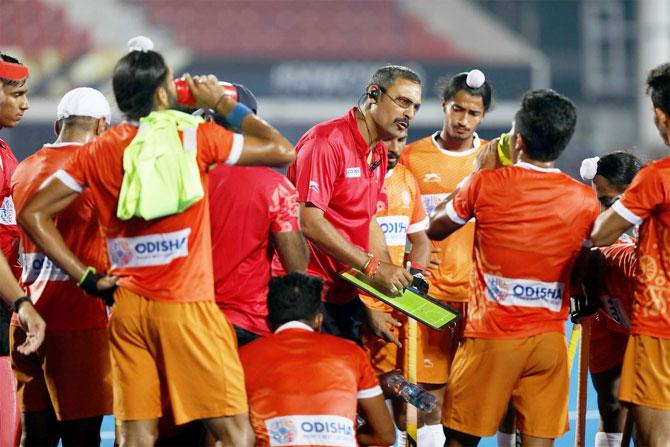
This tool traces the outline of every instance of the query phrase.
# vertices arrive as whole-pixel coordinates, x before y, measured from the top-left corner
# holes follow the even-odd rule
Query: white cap
[[[103,94],[99,91],[95,89],[86,87],[80,87],[69,91],[63,97],[59,103],[57,109],[57,120],[73,116],[78,116],[98,118],[105,118],[108,124],[111,124],[111,111],[109,103]]]

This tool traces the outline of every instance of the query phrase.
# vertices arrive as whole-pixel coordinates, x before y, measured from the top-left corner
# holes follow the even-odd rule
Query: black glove
[[[116,285],[110,288],[103,290],[99,290],[96,283],[106,275],[97,274],[93,269],[88,269],[85,275],[78,284],[87,294],[103,299],[103,300],[107,306],[111,306],[114,304],[114,300],[113,296],[116,289]]]
[[[587,294],[583,293],[572,297],[570,297],[570,318],[573,324],[579,324],[583,318],[590,316],[596,313],[600,306],[600,302],[590,298]]]
[[[428,294],[429,284],[425,278],[422,270],[417,269],[411,266],[409,270],[413,277],[412,282],[410,286],[416,289],[423,294],[426,295]]]

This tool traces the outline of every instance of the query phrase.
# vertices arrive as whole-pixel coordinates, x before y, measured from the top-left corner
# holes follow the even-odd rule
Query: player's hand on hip
[[[388,342],[393,343],[399,347],[402,347],[402,345],[396,336],[392,332],[390,328],[393,326],[400,327],[401,323],[394,318],[390,314],[383,311],[370,308],[367,308],[368,324],[374,335]]]
[[[441,260],[441,249],[438,247],[431,247],[431,254],[427,269],[424,272],[424,276],[428,277],[432,275],[429,270],[436,269],[440,266]]]
[[[46,324],[45,322],[31,303],[25,303],[21,305],[18,313],[18,317],[22,327],[26,332],[26,339],[17,349],[22,355],[28,355],[37,351],[44,341],[45,335]]]
[[[382,261],[375,275],[375,280],[383,287],[390,291],[392,295],[399,295],[405,287],[412,283],[412,275],[404,268]]]

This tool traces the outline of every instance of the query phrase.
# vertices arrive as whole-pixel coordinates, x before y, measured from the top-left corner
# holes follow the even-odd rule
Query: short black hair
[[[651,98],[653,106],[662,110],[666,113],[670,115],[670,63],[664,63],[652,69],[649,73],[646,81],[647,91]]]
[[[576,123],[576,107],[570,99],[552,90],[535,90],[526,92],[523,96],[521,107],[515,115],[515,123],[516,131],[523,137],[525,144],[524,152],[533,160],[544,162],[554,161],[559,157],[569,142],[574,132]]]
[[[624,151],[616,151],[607,154],[600,158],[597,165],[597,170],[596,174],[606,178],[611,184],[620,189],[624,189],[630,184],[637,173],[642,167],[642,162],[636,156]]]
[[[116,100],[120,110],[128,119],[136,121],[150,114],[154,106],[154,94],[157,88],[166,82],[168,73],[168,67],[161,54],[151,50],[145,52],[139,51],[131,51],[119,60],[115,67],[113,77],[113,87]]]
[[[23,79],[19,80],[11,80],[0,77],[0,83],[11,86],[16,87],[24,85],[26,83],[27,77]],[[0,58],[5,62],[17,64],[22,64],[18,59],[4,53],[0,53]]]
[[[461,90],[472,96],[478,96],[482,98],[485,112],[489,111],[493,101],[493,89],[487,79],[479,88],[473,88],[467,85],[466,80],[469,72],[464,72],[451,77],[438,81],[438,91],[440,91],[441,98],[446,102],[452,99]]]
[[[408,67],[396,65],[389,65],[378,68],[372,76],[368,84],[368,87],[375,85],[377,86],[385,92],[393,85],[396,80],[400,78],[405,79],[420,85],[422,84],[420,77],[415,71]]]
[[[269,283],[269,290],[267,299],[268,313],[268,323],[275,329],[283,324],[293,320],[308,322],[314,319],[316,315],[323,312],[323,306],[321,300],[321,294],[323,287],[323,281],[319,278],[300,273],[294,272],[281,277],[273,278]]]

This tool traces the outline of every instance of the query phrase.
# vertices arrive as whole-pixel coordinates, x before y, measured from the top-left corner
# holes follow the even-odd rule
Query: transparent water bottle
[[[431,394],[418,385],[410,383],[400,374],[391,374],[384,378],[384,386],[395,395],[401,398],[418,409],[427,413],[432,411],[436,406],[436,398]]]

